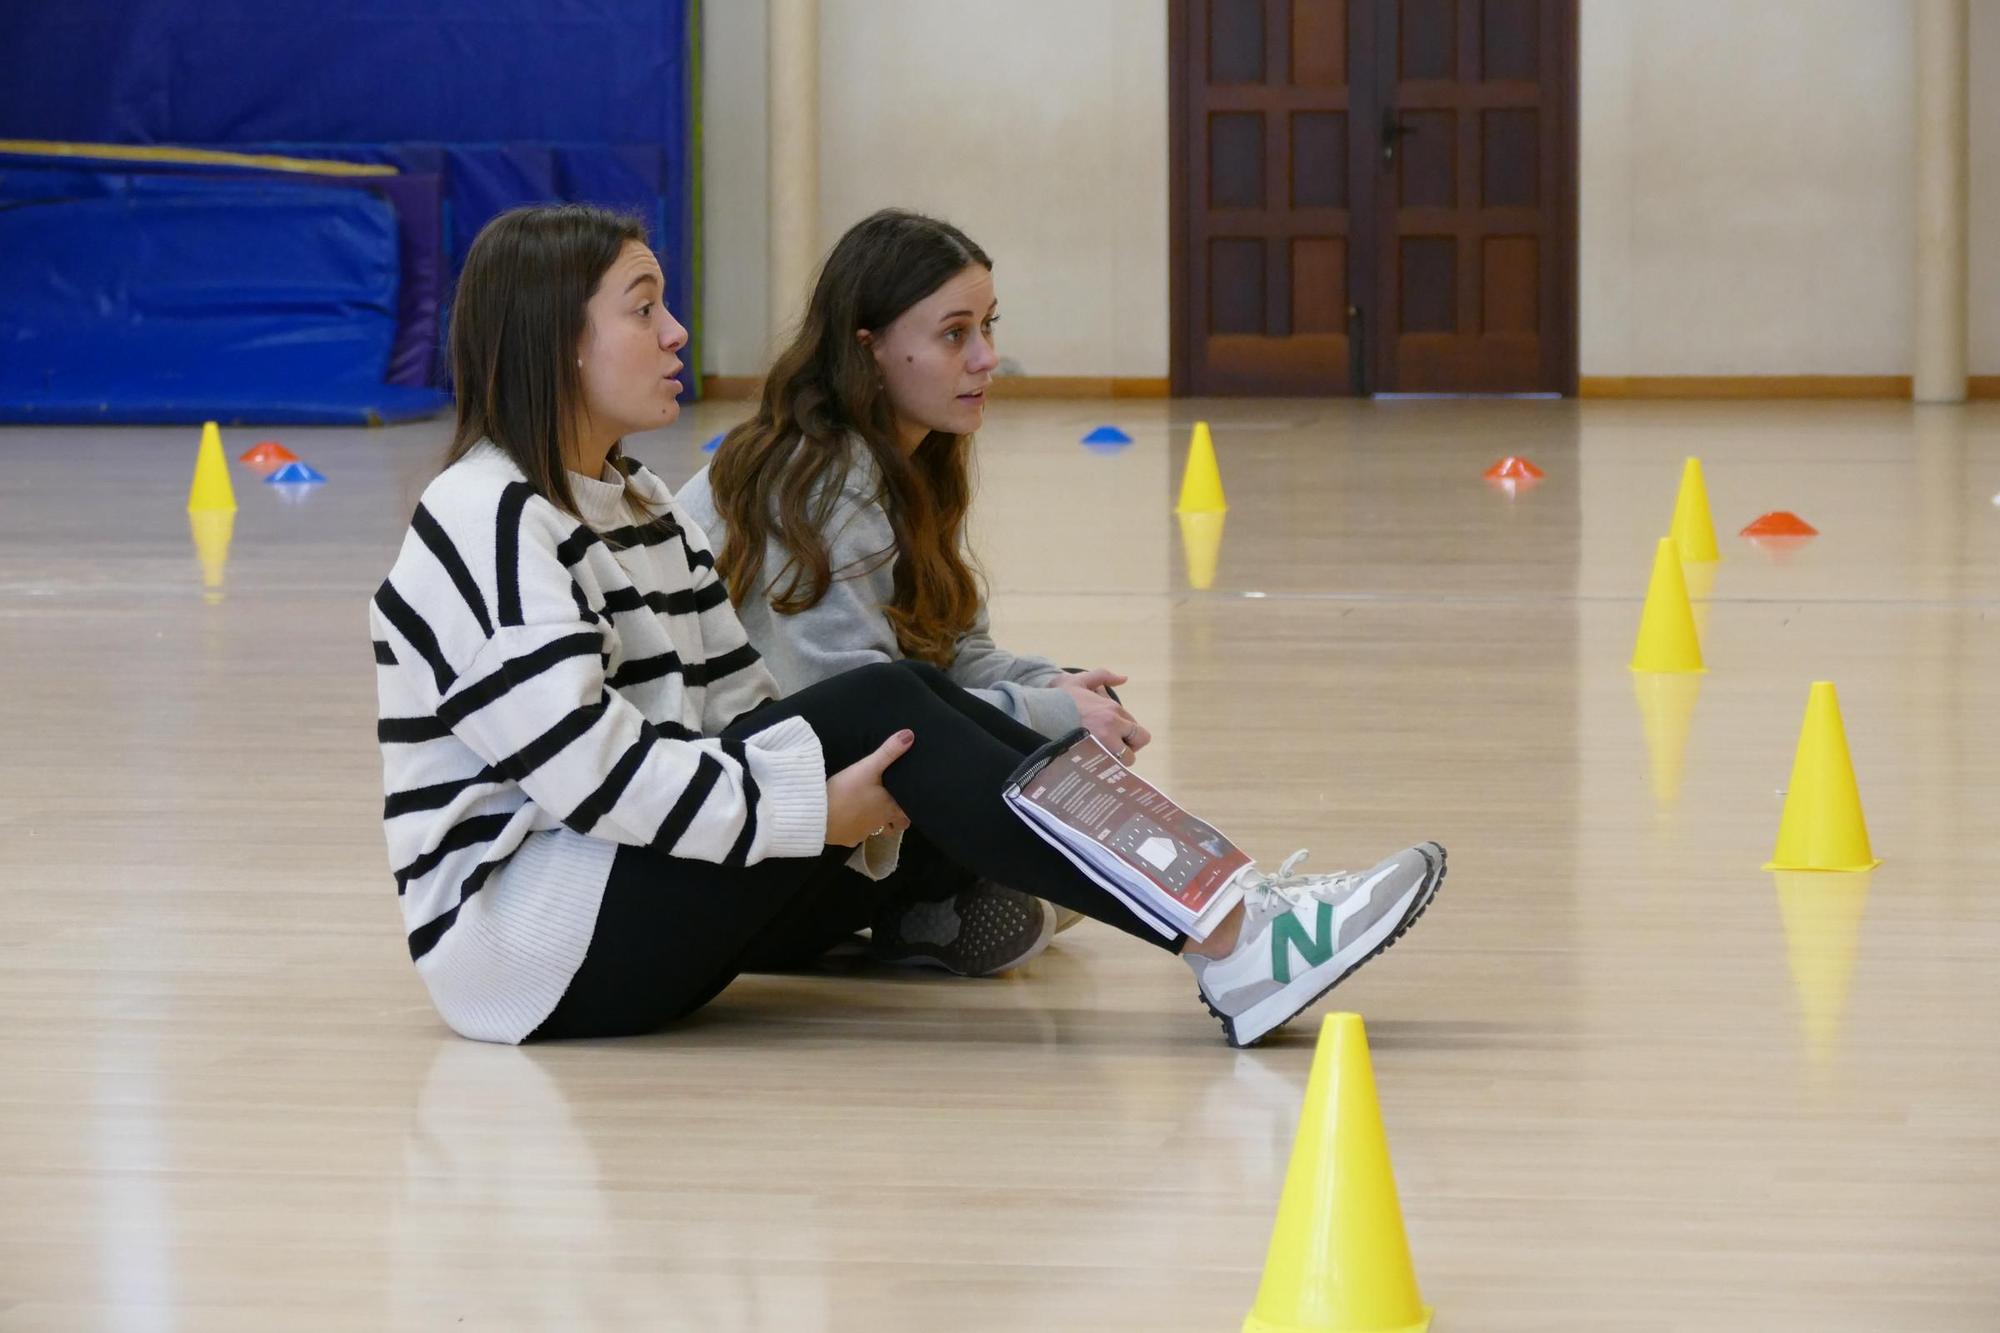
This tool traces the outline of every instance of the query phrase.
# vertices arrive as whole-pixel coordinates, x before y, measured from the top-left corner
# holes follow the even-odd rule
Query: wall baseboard
[[[1170,396],[1168,377],[1062,376],[1009,376],[994,379],[991,391],[995,398],[1166,398]]]
[[[1908,375],[1758,375],[1752,376],[1580,376],[1578,397],[1600,399],[1689,399],[1712,400],[1795,399],[1910,399],[1912,382]]]
[[[1911,377],[1905,375],[1855,376],[1811,375],[1771,376],[1581,376],[1578,397],[1589,399],[1677,399],[1681,400],[1846,399],[1909,400],[1912,390]],[[1053,376],[1009,376],[992,381],[994,398],[1166,398],[1171,396],[1167,377]],[[762,377],[709,375],[702,377],[702,397],[722,401],[755,399],[761,389]],[[1969,398],[1976,400],[2000,400],[2000,375],[1976,375],[1968,379]]]
[[[1056,376],[1009,376],[993,379],[991,389],[993,398],[1017,399],[1026,398],[1166,398],[1170,396],[1168,377]],[[702,377],[702,397],[723,401],[755,399],[761,391],[762,377],[706,375]]]

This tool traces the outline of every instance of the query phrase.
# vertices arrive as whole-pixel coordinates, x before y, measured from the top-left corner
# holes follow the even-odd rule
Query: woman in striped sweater
[[[370,603],[384,761],[386,834],[412,956],[442,1018],[464,1036],[502,1042],[650,1032],[710,1001],[741,971],[872,918],[902,830],[918,827],[958,863],[1182,954],[1233,1044],[1257,1041],[1392,941],[1426,906],[1443,874],[1442,849],[1422,843],[1357,876],[1250,875],[1244,903],[1202,942],[1164,940],[1014,817],[999,796],[1006,777],[1044,738],[917,663],[880,664],[845,673],[782,700],[731,608],[706,540],[656,476],[621,453],[622,436],[675,420],[683,329],[662,306],[662,274],[637,222],[580,205],[519,209],[492,221],[469,250],[450,321],[458,422],[446,467],[425,491],[394,567]]]

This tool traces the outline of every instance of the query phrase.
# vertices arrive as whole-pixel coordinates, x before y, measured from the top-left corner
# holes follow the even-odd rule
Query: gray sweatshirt
[[[786,695],[855,667],[902,658],[893,629],[882,609],[893,597],[894,559],[879,560],[880,553],[894,546],[893,528],[875,497],[879,478],[871,455],[856,446],[847,483],[831,515],[827,539],[834,580],[818,605],[790,616],[774,613],[769,600],[771,580],[782,575],[787,559],[775,542],[768,547],[759,593],[736,611],[751,641]],[[960,641],[947,673],[952,680],[1045,736],[1060,736],[1080,725],[1076,703],[1065,691],[1049,686],[1063,669],[1045,658],[1012,654],[994,644],[983,604],[969,632]],[[678,504],[706,534],[712,549],[720,550],[726,535],[704,468],[675,494]]]

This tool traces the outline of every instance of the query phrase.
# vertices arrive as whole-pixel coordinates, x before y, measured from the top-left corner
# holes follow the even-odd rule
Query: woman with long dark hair
[[[683,329],[662,305],[662,271],[634,221],[575,205],[518,209],[491,221],[471,246],[454,301],[450,341],[459,417],[448,464],[424,492],[392,570],[371,601],[388,844],[411,954],[439,1013],[461,1035],[493,1041],[647,1033],[703,1006],[757,959],[869,919],[879,885],[841,871],[859,845],[871,871],[893,863],[899,833],[915,826],[956,863],[1108,923],[1185,958],[1233,1044],[1254,1043],[1388,945],[1424,910],[1444,873],[1442,849],[1423,843],[1356,875],[1243,874],[1244,900],[1201,941],[1163,938],[1012,815],[1000,794],[1009,775],[1044,739],[920,663],[874,664],[783,698],[733,612],[705,540],[654,473],[622,454],[622,437],[675,420]]]
[[[1015,654],[995,644],[965,531],[972,493],[972,436],[983,421],[986,391],[999,360],[993,336],[999,315],[989,254],[951,223],[913,212],[887,208],[853,225],[822,264],[801,323],[766,375],[755,416],[727,433],[711,465],[683,486],[678,499],[716,544],[719,564],[747,633],[788,693],[870,663],[921,660],[1020,723],[1053,739],[1082,726],[1127,763],[1151,737],[1112,692],[1127,678],[1111,670],[1067,671],[1047,658]],[[870,950],[881,961],[937,966],[964,975],[984,975],[1024,963],[1077,918],[1014,888],[992,883],[953,863],[921,834],[908,838],[881,916],[872,923]]]

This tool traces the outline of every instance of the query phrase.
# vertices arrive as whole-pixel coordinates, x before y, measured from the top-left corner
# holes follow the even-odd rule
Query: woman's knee
[[[904,662],[883,662],[855,668],[837,678],[846,688],[849,700],[867,709],[884,708],[900,717],[932,700],[932,692],[916,674],[906,669]]]
[[[894,662],[894,666],[919,681],[928,689],[934,692],[950,687],[953,683],[945,671],[930,662],[907,658]]]

